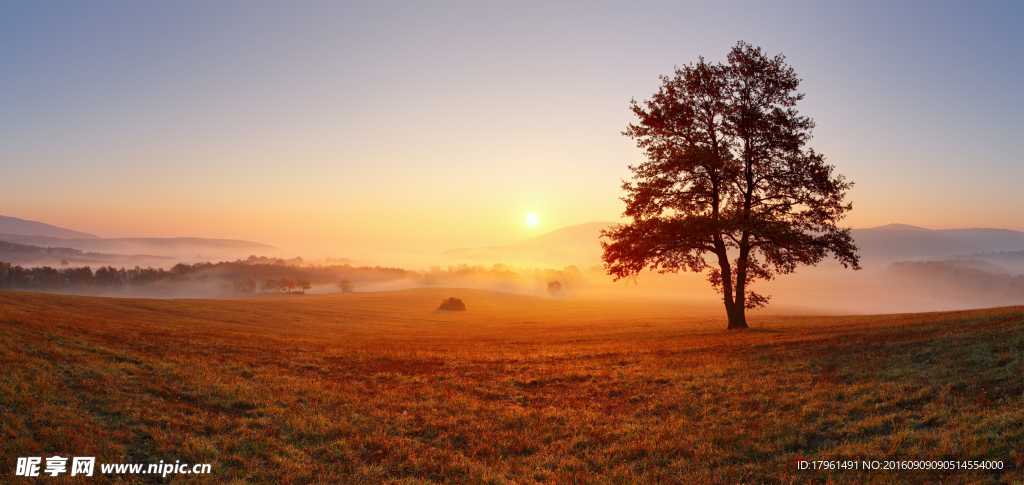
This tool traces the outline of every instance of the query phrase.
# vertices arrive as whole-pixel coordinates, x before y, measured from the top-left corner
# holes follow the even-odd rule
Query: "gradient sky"
[[[0,213],[109,237],[191,236],[247,239],[273,244],[305,257],[367,255],[382,251],[437,251],[458,247],[507,244],[566,225],[620,217],[620,181],[643,155],[621,132],[631,120],[629,99],[646,100],[659,86],[659,76],[702,56],[719,62],[740,39],[785,56],[801,78],[806,100],[797,108],[818,123],[811,145],[857,185],[849,195],[855,207],[845,224],[860,228],[898,222],[933,228],[996,227],[1024,230],[1024,157],[1020,149],[1024,119],[1024,4],[1017,2],[729,2],[599,3],[371,2],[361,5],[332,2],[38,2],[0,3]],[[528,229],[523,218],[537,212],[541,224]]]

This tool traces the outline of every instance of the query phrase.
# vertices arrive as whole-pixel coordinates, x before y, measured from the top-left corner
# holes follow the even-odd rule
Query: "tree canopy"
[[[676,69],[674,77],[662,76],[660,90],[642,104],[632,100],[631,109],[640,121],[629,125],[624,135],[634,139],[647,156],[646,162],[630,167],[634,180],[624,182],[627,224],[616,225],[602,233],[611,240],[603,243],[605,269],[617,279],[634,278],[645,268],[662,272],[707,272],[709,282],[723,297],[731,329],[746,328],[745,310],[766,306],[770,297],[750,290],[753,282],[793,272],[800,265],[815,265],[831,253],[843,266],[859,269],[857,250],[848,228],[836,227],[853,205],[844,201],[846,191],[853,185],[826,163],[823,155],[806,146],[815,122],[798,114],[795,106],[804,96],[796,92],[800,80],[781,54],[770,58],[761,49],[741,41],[729,53],[726,64],[711,64],[704,60]]]

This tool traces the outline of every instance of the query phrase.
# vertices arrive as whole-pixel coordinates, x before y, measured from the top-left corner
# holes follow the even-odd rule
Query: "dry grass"
[[[71,477],[14,480],[13,467],[16,456],[96,456],[98,462],[156,462],[160,460],[213,463],[212,476],[168,477],[169,483],[644,483],[790,483],[794,482],[885,483],[1024,483],[1024,315],[1022,307],[948,313],[847,317],[753,317],[753,331],[726,333],[719,308],[568,301],[459,289],[470,312],[434,313],[437,302],[453,289],[423,289],[398,292],[231,300],[164,300],[114,299],[0,292],[0,430],[4,481],[72,482]],[[1003,471],[910,472],[797,471],[798,456],[811,460],[854,459],[1003,460]]]

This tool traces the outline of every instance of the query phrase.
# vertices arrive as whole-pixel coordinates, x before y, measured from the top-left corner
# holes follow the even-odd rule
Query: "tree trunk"
[[[745,308],[735,304],[731,312],[729,312],[728,330],[741,330],[749,328],[745,319]]]

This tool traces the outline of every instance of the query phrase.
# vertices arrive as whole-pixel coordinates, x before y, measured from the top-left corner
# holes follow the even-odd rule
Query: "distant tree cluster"
[[[257,284],[253,291],[262,290],[260,286],[265,284],[267,279],[273,279],[278,284],[268,286],[268,291],[280,291],[282,278],[296,281],[294,289],[302,289],[299,280],[303,280],[318,285],[337,285],[340,280],[345,279],[354,282],[379,283],[391,283],[401,280],[407,280],[414,285],[422,279],[418,272],[403,269],[377,266],[354,267],[347,264],[341,265],[312,265],[300,266],[292,264],[284,264],[282,259],[249,257],[251,258],[232,262],[208,263],[198,263],[194,265],[182,265],[183,274],[192,275],[199,275],[230,282],[235,281],[242,282],[251,277]],[[264,259],[276,261],[273,263],[258,262]]]
[[[290,293],[297,291],[303,293],[312,287],[310,281],[300,278],[297,279],[283,278],[277,281],[272,278],[267,278],[258,286],[261,293],[277,293],[277,292]],[[238,281],[234,282],[235,291],[241,293],[253,293],[256,288],[256,282],[250,278],[242,282]]]
[[[56,269],[46,266],[27,269],[23,267],[0,261],[0,289],[14,289],[54,291],[93,287],[98,288],[133,288],[169,278],[171,274],[161,269],[135,267],[134,269],[117,269],[111,266],[101,267],[94,272],[88,267]]]
[[[58,269],[47,266],[28,268],[0,261],[0,289],[39,291],[64,291],[78,289],[98,289],[111,290],[137,288],[163,281],[179,283],[208,280],[210,271],[223,263],[214,264],[207,262],[192,264],[179,263],[167,271],[160,268],[142,268],[137,266],[132,269],[123,268],[118,269],[111,266],[101,267],[94,272],[89,266],[74,268],[64,268]],[[303,278],[282,278],[278,280],[267,278],[258,288],[263,292],[304,292],[312,287],[311,282]],[[258,287],[256,281],[252,277],[233,282],[232,288],[239,293],[254,293]]]
[[[172,275],[160,268],[157,269],[149,268],[144,269],[137,266],[133,269],[126,270],[125,268],[117,269],[110,266],[99,268],[95,273],[93,280],[94,286],[113,288],[129,288],[138,287],[173,278]]]
[[[173,266],[170,271],[182,275],[198,273],[214,267],[215,265],[209,262],[200,262],[193,264],[183,263],[179,263]]]
[[[288,259],[251,255],[245,260],[238,259],[234,263],[255,264],[291,265],[295,265],[299,266],[304,264],[303,258],[297,257]]]
[[[251,278],[248,278],[243,281],[237,281],[233,282],[233,286],[234,292],[239,293],[252,293],[256,290],[257,282]]]

